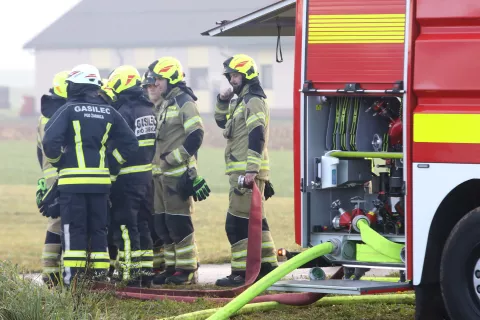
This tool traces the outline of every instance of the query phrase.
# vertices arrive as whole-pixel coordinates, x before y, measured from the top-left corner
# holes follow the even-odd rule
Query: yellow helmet
[[[66,80],[70,72],[68,71],[61,71],[54,76],[52,84],[53,93],[61,97],[66,98],[67,98],[67,85]]]
[[[172,57],[162,57],[152,63],[148,68],[153,74],[153,76],[161,78],[167,79],[168,83],[173,85],[184,80],[185,74],[184,76],[183,68],[180,62],[176,58]]]
[[[140,85],[141,81],[140,75],[138,71],[135,67],[128,65],[124,65],[117,68],[111,73],[107,82],[106,86],[111,89],[117,94],[118,94],[132,87]]]
[[[255,62],[250,56],[243,54],[238,54],[231,57],[223,63],[224,67],[224,74],[228,79],[230,73],[237,72],[244,75],[246,80],[250,80],[255,78],[259,75],[257,67]]]
[[[102,79],[101,93],[103,93],[104,97],[109,99],[112,101],[116,101],[117,98],[115,94],[112,89],[108,87],[108,79]]]

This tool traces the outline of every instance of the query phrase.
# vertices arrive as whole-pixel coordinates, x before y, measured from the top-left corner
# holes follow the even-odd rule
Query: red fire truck
[[[283,0],[234,20],[227,21],[201,34],[212,36],[295,36],[294,93],[294,168],[295,226],[296,242],[306,248],[334,239],[341,244],[341,250],[316,261],[316,266],[339,265],[359,279],[365,270],[379,268],[397,269],[406,277],[405,282],[372,286],[366,281],[341,280],[334,283],[327,280],[304,283],[282,281],[273,286],[271,290],[359,294],[392,291],[411,286],[416,290],[416,319],[480,319],[480,167],[480,125],[480,87],[474,76],[480,74],[480,0],[365,0],[360,2],[349,0]],[[363,250],[361,236],[354,226],[356,216],[368,217],[371,227],[389,241],[406,245],[401,257],[385,257]]]

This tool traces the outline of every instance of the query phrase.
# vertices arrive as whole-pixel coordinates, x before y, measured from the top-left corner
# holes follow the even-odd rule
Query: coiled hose
[[[288,261],[257,282],[233,300],[209,317],[208,320],[222,320],[227,319],[236,312],[257,296],[266,290],[276,282],[305,263],[324,255],[332,252],[335,248],[334,244],[330,242],[326,242],[303,252]],[[360,232],[363,241],[381,254],[400,260],[401,252],[403,245],[392,242],[382,236],[370,228],[366,219],[361,219],[356,221],[356,225]]]
[[[319,306],[323,306],[338,305],[360,303],[371,304],[378,303],[401,304],[406,304],[413,305],[415,302],[415,294],[391,294],[389,295],[354,296],[341,296],[327,297],[317,301],[314,305]],[[273,310],[283,305],[277,302],[264,302],[260,303],[248,304],[232,315],[248,314],[248,313],[268,311]],[[181,315],[160,319],[163,320],[203,320],[216,313],[221,308],[213,308],[215,309],[210,309],[193,312]]]

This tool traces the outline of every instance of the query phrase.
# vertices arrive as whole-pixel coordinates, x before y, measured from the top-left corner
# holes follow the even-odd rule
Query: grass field
[[[35,142],[19,140],[21,141],[0,141],[0,150],[5,150],[5,155],[0,158],[0,185],[35,185],[37,180],[41,174],[36,155],[36,146]],[[199,174],[204,176],[213,192],[218,193],[228,193],[228,178],[224,173],[225,166],[223,149],[217,148],[201,148],[199,152]],[[275,188],[276,196],[283,197],[293,197],[293,155],[292,151],[269,151],[271,162],[271,180]]]
[[[0,214],[3,230],[0,236],[0,258],[9,260],[31,271],[40,270],[40,256],[45,235],[46,219],[39,214],[34,201],[35,186],[29,185],[0,185]],[[200,257],[202,263],[211,263],[228,262],[230,249],[224,230],[225,214],[228,202],[225,194],[212,194],[208,200],[197,204],[195,213],[193,217]],[[278,247],[294,248],[293,217],[293,199],[288,198],[275,197],[267,201],[267,216],[271,217],[270,224],[274,238]]]
[[[40,171],[36,158],[34,143],[26,141],[0,141],[0,150],[9,150],[9,156],[0,158],[0,216],[2,220],[3,231],[0,235],[0,242],[3,244],[0,249],[0,257],[11,261],[26,269],[36,271],[40,269],[39,257],[41,253],[42,245],[45,235],[46,219],[39,214],[35,204],[36,181],[40,175]],[[202,149],[199,155],[199,164],[200,172],[206,179],[212,190],[211,197],[205,201],[197,203],[194,218],[201,262],[206,263],[228,262],[230,250],[224,229],[224,224],[228,201],[227,195],[228,189],[228,178],[224,174],[223,150],[217,149]],[[277,151],[272,153],[272,173],[277,195],[266,202],[267,215],[277,247],[295,248],[293,228],[293,205],[291,179],[292,168],[291,159],[291,152]]]
[[[44,286],[39,286],[27,280],[18,277],[18,272],[10,263],[0,263],[0,319],[15,319],[88,320],[134,320],[138,319],[155,320],[201,310],[221,307],[223,304],[200,299],[193,303],[180,303],[169,301],[144,301],[121,299],[115,298],[112,292],[106,292],[94,293],[81,286],[77,286],[76,290],[69,291],[60,289],[51,291]],[[414,318],[414,302],[411,297],[397,300],[367,303],[332,304],[323,306],[318,304],[302,307],[295,307],[279,306],[274,310],[236,316],[231,319],[254,320],[258,319],[269,320],[280,320],[297,319],[312,320],[316,319],[329,320],[405,320]]]

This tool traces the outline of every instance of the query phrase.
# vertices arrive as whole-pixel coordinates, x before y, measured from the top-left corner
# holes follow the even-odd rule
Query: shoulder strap
[[[180,109],[181,108],[186,104],[185,103],[190,101],[194,101],[192,97],[190,95],[183,92],[178,95],[174,97],[174,98],[176,102]]]

